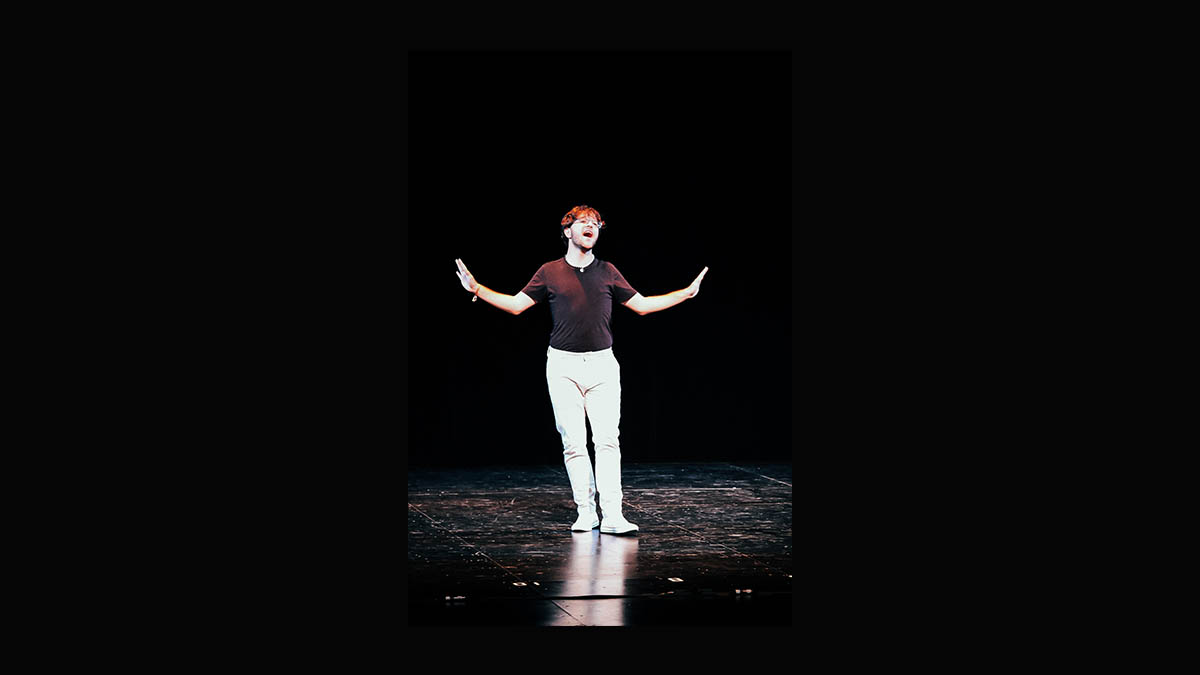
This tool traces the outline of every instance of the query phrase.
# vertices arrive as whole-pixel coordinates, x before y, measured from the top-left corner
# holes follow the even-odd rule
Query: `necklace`
[[[587,268],[596,260],[593,256],[593,259],[583,266],[581,267],[573,264],[568,261],[568,265],[569,265],[575,269],[580,273],[584,273]]]

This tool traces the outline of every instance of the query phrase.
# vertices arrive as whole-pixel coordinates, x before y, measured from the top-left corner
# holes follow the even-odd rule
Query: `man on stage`
[[[464,288],[486,302],[516,316],[538,302],[548,301],[553,323],[547,354],[546,377],[557,429],[562,437],[564,460],[578,514],[571,531],[586,532],[599,526],[601,533],[626,534],[637,531],[639,526],[627,521],[622,514],[619,437],[620,403],[620,366],[612,351],[611,313],[614,300],[640,315],[664,310],[696,296],[708,267],[704,268],[690,286],[663,295],[644,297],[632,288],[613,264],[596,258],[593,249],[605,224],[597,210],[582,204],[571,209],[561,220],[560,233],[567,246],[565,257],[543,264],[517,295],[502,294],[478,283],[460,259],[456,259],[458,277]],[[585,418],[591,425],[595,450],[595,473],[587,454]],[[597,491],[602,522],[596,510]]]

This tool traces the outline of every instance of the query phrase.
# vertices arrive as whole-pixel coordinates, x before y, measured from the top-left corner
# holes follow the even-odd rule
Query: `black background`
[[[598,209],[607,223],[594,251],[599,258],[613,262],[641,295],[652,296],[686,287],[706,265],[709,269],[697,298],[644,317],[618,305],[613,308],[614,351],[622,365],[622,448],[625,461],[791,459],[792,261],[792,61],[789,52],[586,52],[415,52],[409,54],[408,351],[409,465],[517,464],[559,461],[561,450],[543,374],[551,321],[548,308],[540,303],[517,317],[469,297],[454,274],[460,257],[480,282],[501,293],[517,294],[541,264],[564,255],[558,223],[571,206],[584,203]]]
[[[147,594],[195,616],[193,600],[259,639],[278,619],[305,630],[366,614],[327,604],[374,601],[396,573],[391,532],[405,466],[423,462],[550,462],[560,457],[541,370],[550,321],[542,307],[516,318],[469,299],[452,273],[461,256],[484,283],[509,293],[518,290],[540,264],[561,254],[556,222],[573,203],[595,205],[612,225],[597,247],[644,294],[674,291],[711,266],[699,298],[648,318],[616,308],[615,329],[627,384],[621,440],[631,460],[729,450],[773,458],[769,440],[785,440],[795,465],[797,519],[807,542],[799,578],[831,593],[804,621],[854,637],[915,626],[922,636],[977,632],[981,616],[1031,600],[1032,581],[1075,579],[1077,571],[1044,566],[1078,524],[1077,509],[1048,521],[1067,481],[1062,447],[1089,424],[1070,417],[1077,350],[1096,339],[1071,333],[1074,309],[1091,277],[1059,278],[1078,252],[1061,241],[1084,199],[1070,198],[1073,147],[1062,136],[1094,111],[1073,108],[1056,69],[1006,30],[990,41],[960,29],[951,43],[886,24],[869,34],[857,20],[845,31],[807,42],[823,29],[807,23],[790,49],[790,138],[767,106],[739,108],[738,101],[779,101],[765,54],[743,69],[733,50],[685,54],[446,52],[398,49],[387,37],[328,45],[305,32],[260,31],[216,57],[208,36],[181,49],[195,69],[137,52],[124,92],[167,116],[113,114],[112,125],[138,141],[139,183],[119,180],[120,208],[90,212],[84,222],[145,209],[144,233],[77,286],[98,313],[66,338],[105,338],[95,360],[137,393],[137,406],[122,400],[83,447],[94,461],[124,460],[130,434],[139,454],[119,466],[132,516],[107,519],[132,524],[128,539],[153,551],[129,569],[140,579],[160,569]],[[675,19],[641,44],[661,46],[671,37],[707,50],[706,32],[682,30]],[[488,35],[463,35],[458,24],[446,48],[474,50]],[[774,425],[769,400],[790,392],[788,423]],[[1056,631],[1062,615],[1027,604],[1020,621],[1045,617]],[[680,379],[703,394],[675,398],[667,383]],[[620,105],[616,124],[580,124]],[[757,27],[739,34],[743,46],[765,43]],[[113,271],[127,286],[96,289]],[[558,30],[564,49],[578,43],[576,32]],[[266,47],[269,33],[288,37],[290,44]],[[747,393],[720,390],[736,382],[754,383]],[[163,69],[152,79],[140,77],[145,62]],[[912,619],[922,607],[937,629]]]

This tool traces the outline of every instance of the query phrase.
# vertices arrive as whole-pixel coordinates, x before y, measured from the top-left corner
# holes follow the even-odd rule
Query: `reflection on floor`
[[[408,620],[410,625],[631,626],[644,625],[790,625],[792,607],[791,465],[754,463],[640,464],[626,462],[623,467],[624,515],[641,529],[632,535],[570,532],[575,510],[563,465],[451,469],[410,469],[408,479]]]

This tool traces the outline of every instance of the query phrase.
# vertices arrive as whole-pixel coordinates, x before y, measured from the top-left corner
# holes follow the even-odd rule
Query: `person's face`
[[[601,227],[598,221],[592,218],[584,218],[576,221],[568,228],[564,228],[564,232],[575,246],[581,250],[586,251],[590,250],[595,244],[599,237],[601,231]]]

